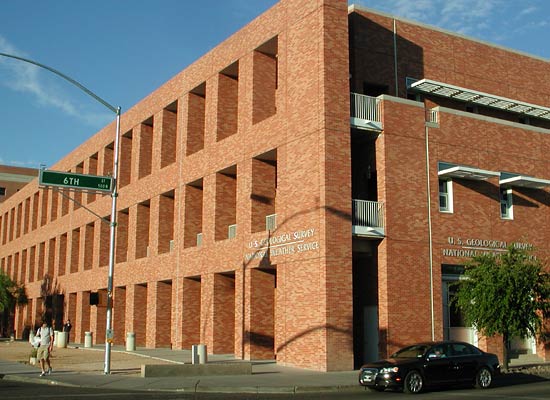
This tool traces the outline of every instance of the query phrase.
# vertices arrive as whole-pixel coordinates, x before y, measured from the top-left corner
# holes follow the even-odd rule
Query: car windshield
[[[413,345],[402,349],[391,355],[391,358],[419,358],[423,356],[429,347],[428,345],[418,344],[420,345]]]

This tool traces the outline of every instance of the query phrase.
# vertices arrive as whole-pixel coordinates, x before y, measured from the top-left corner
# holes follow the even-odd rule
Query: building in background
[[[4,165],[0,165],[0,203],[4,202],[8,198],[17,192],[28,183],[38,177],[38,169],[19,167]]]
[[[550,230],[550,108],[549,61],[335,0],[316,2],[283,0],[123,114],[122,125],[114,300],[114,343],[123,344],[127,332],[134,332],[137,346],[184,348],[203,342],[210,353],[231,353],[242,359],[275,359],[281,364],[326,371],[349,370],[413,341],[457,337],[501,354],[500,340],[478,337],[448,302],[453,294],[449,283],[459,278],[463,264],[476,252],[502,252],[508,244],[537,248],[540,258],[549,256]],[[100,216],[109,217],[111,198],[92,193],[73,192],[74,203],[50,189],[40,189],[35,180],[0,206],[0,268],[25,285],[31,302],[18,310],[15,321],[19,333],[34,323],[44,310],[41,288],[48,287],[49,302],[63,309],[52,312],[74,321],[75,342],[83,342],[85,331],[93,331],[96,343],[104,342],[110,226],[78,205],[83,204]],[[97,175],[112,173],[114,124],[110,124],[50,169]],[[531,339],[513,341],[514,350],[550,360],[549,346]]]

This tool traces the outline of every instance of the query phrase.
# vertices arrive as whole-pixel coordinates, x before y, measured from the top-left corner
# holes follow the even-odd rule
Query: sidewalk
[[[0,340],[0,378],[6,380],[23,381],[31,383],[128,390],[149,390],[195,392],[242,393],[284,393],[365,391],[357,384],[357,371],[333,372],[319,372],[277,365],[274,361],[252,361],[252,375],[142,378],[140,374],[141,364],[191,363],[191,352],[187,350],[153,349],[138,348],[135,352],[126,352],[123,347],[116,346],[112,347],[110,375],[104,375],[104,347],[99,345],[86,349],[81,347],[55,348],[52,357],[53,374],[39,378],[40,367],[28,364],[29,344],[21,341],[9,342]],[[209,355],[208,362],[240,362],[229,356]]]
[[[72,344],[67,348],[54,348],[52,359],[53,374],[39,378],[40,368],[29,364],[30,344],[25,341],[16,341],[0,340],[0,379],[32,383],[109,389],[195,392],[208,393],[277,393],[360,392],[365,390],[357,383],[357,371],[333,372],[319,372],[277,365],[274,361],[252,361],[252,375],[242,375],[141,378],[141,366],[147,364],[191,364],[191,350],[152,349],[139,348],[134,352],[126,352],[122,346],[113,346],[111,354],[111,374],[104,375],[105,348],[101,345],[96,345],[92,348],[85,348]],[[532,365],[515,365],[510,372],[497,378],[495,382],[498,386],[533,382],[550,379],[550,363]],[[235,359],[231,355],[209,355],[208,363],[243,362]]]

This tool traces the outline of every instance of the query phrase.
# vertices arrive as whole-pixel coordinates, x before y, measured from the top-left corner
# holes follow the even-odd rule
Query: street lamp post
[[[109,260],[108,277],[107,298],[105,356],[104,373],[110,375],[111,353],[111,344],[113,335],[112,326],[113,290],[113,284],[115,257],[115,243],[117,219],[116,212],[118,192],[117,189],[119,153],[120,124],[121,106],[116,107],[107,102],[87,88],[75,80],[53,68],[29,59],[5,53],[0,52],[0,56],[6,57],[24,62],[29,63],[49,71],[59,76],[84,92],[116,114],[116,125],[114,145],[113,180],[111,195],[112,199],[110,225],[110,237]]]

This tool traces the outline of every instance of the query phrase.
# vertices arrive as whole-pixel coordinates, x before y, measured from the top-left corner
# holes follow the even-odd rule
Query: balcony
[[[377,131],[382,131],[381,112],[381,100],[377,98],[355,93],[351,93],[351,99],[350,103],[351,107],[350,114],[351,114],[350,121],[351,126],[358,129]]]
[[[354,236],[375,237],[380,238],[385,236],[384,221],[384,204],[380,202],[354,199],[352,202],[352,232]]]

